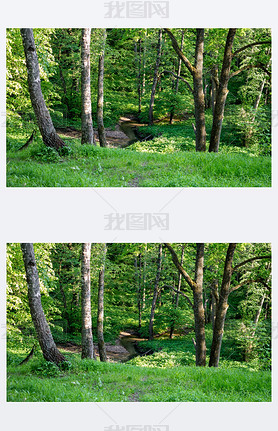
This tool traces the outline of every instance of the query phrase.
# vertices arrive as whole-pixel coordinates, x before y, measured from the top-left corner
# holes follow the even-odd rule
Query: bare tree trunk
[[[159,32],[159,37],[157,47],[157,55],[155,68],[154,73],[153,83],[152,87],[151,94],[149,109],[149,120],[148,124],[153,126],[153,115],[154,101],[156,89],[158,81],[159,73],[159,69],[161,57],[162,39],[162,29],[160,29]]]
[[[212,328],[214,331],[214,325],[216,313],[216,311],[219,299],[218,288],[218,281],[216,280],[215,279],[212,283],[211,291],[212,289],[211,296],[211,316]]]
[[[214,325],[212,345],[211,348],[209,366],[218,367],[223,334],[224,330],[224,325],[227,311],[228,307],[228,296],[229,298],[231,279],[233,270],[232,263],[234,254],[236,247],[236,243],[230,243],[227,250],[225,263],[222,281],[216,313]]]
[[[142,285],[141,278],[141,252],[138,257],[139,257],[139,270],[138,268],[138,264],[137,257],[136,255],[134,260],[135,272],[137,289],[137,299],[138,317],[138,326],[139,330],[141,328],[142,312],[142,301],[141,297],[142,293],[141,292],[142,288],[141,283]]]
[[[97,118],[98,130],[99,142],[101,147],[107,147],[107,143],[105,133],[103,118],[104,93],[103,92],[104,70],[104,59],[105,49],[106,33],[106,29],[104,29],[103,32],[103,48],[101,53],[99,57],[98,80],[98,89],[97,112]]]
[[[179,308],[178,307],[179,301],[179,294],[181,287],[182,276],[179,270],[178,273],[178,282],[176,295],[175,300],[175,309]],[[175,322],[173,322],[170,329],[170,333],[169,338],[172,339],[173,334],[175,326]],[[183,266],[184,252],[184,245],[182,245],[182,252],[181,256],[180,265]]]
[[[92,331],[91,306],[91,292],[90,269],[91,243],[83,243],[82,246],[81,274],[82,282],[81,298],[82,314],[82,351],[81,358],[95,359]]]
[[[81,144],[90,144],[95,145],[93,126],[92,120],[91,99],[90,71],[90,46],[91,28],[82,29],[81,58],[81,89],[82,111],[81,119],[82,121],[82,131]]]
[[[210,140],[209,152],[218,152],[219,147],[222,124],[224,113],[225,104],[228,92],[228,84],[230,77],[230,72],[232,57],[232,48],[236,31],[236,29],[233,28],[229,29],[226,41],[225,49],[220,79],[214,109],[213,122]]]
[[[149,328],[149,340],[153,340],[153,325],[154,321],[155,309],[159,292],[159,283],[161,274],[162,266],[162,244],[159,244],[159,250],[157,262],[157,271],[154,289],[152,304],[150,317]]]
[[[212,85],[211,96],[212,114],[214,115],[216,99],[217,92],[219,87],[218,69],[218,65],[215,65],[212,67],[211,76]]]
[[[171,39],[172,45],[174,49],[185,65],[189,71],[193,78],[193,88],[194,104],[196,136],[196,151],[206,151],[206,140],[205,117],[205,103],[203,87],[203,63],[204,41],[204,29],[197,29],[197,33],[195,51],[195,65],[193,66],[181,50],[178,45],[177,41],[172,33],[169,29],[165,28],[165,30]]]
[[[178,94],[179,82],[180,79],[179,78],[181,73],[181,69],[182,61],[180,57],[178,57],[178,66],[176,82],[175,89],[175,94]],[[182,30],[182,32],[180,48],[181,52],[183,50],[184,36],[184,30]],[[174,114],[174,109],[173,107],[170,113],[170,117],[169,122],[171,125],[173,120]]]
[[[58,364],[66,360],[57,348],[51,333],[50,328],[46,320],[41,302],[40,287],[39,279],[33,247],[33,243],[21,243],[21,248],[25,267],[28,290],[28,298],[32,319],[43,355],[46,360]]]
[[[196,366],[206,366],[206,353],[205,330],[205,316],[203,302],[203,276],[204,254],[204,243],[197,244],[196,260],[195,265],[195,281],[192,280],[185,270],[180,264],[177,255],[169,243],[165,243],[166,248],[167,247],[171,254],[173,262],[182,275],[182,276],[191,288],[193,292],[194,304],[193,306],[195,323],[195,332],[196,340],[195,344],[196,352]]]
[[[141,72],[141,38],[137,41],[139,42],[135,41],[134,47],[135,55],[135,62],[137,70],[137,84],[138,102],[138,113],[141,113],[142,107],[142,91]]]
[[[98,299],[98,306],[97,327],[98,345],[100,361],[105,362],[107,361],[105,344],[104,339],[103,331],[104,313],[104,287],[105,265],[105,261],[107,249],[106,244],[104,244],[103,262],[102,267],[99,273]]]
[[[45,103],[41,88],[40,76],[38,59],[34,40],[33,31],[31,28],[21,28],[20,30],[25,54],[27,71],[28,73],[28,86],[32,105],[43,141],[46,146],[51,147],[57,150],[58,149],[65,146],[65,144],[56,132],[48,110]]]

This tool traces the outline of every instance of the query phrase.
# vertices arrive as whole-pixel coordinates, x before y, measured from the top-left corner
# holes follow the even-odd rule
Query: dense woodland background
[[[43,97],[50,112],[54,125],[67,147],[61,149],[60,155],[53,149],[42,145],[30,99],[22,40],[19,29],[7,29],[7,125],[8,173],[12,172],[10,185],[94,185],[150,186],[218,185],[221,177],[227,177],[224,186],[247,184],[252,179],[251,185],[266,185],[270,178],[268,157],[271,153],[271,29],[238,29],[234,31],[230,59],[224,55],[231,29],[205,29],[203,33],[203,50],[200,58],[199,48],[201,29],[105,29],[92,29],[90,39],[91,103],[95,142],[99,146],[99,81],[103,83],[104,96],[101,108],[108,149],[89,148],[85,145],[80,147],[82,107],[82,34],[81,29],[68,28],[64,29],[34,29],[34,36],[39,65]],[[212,123],[214,107],[225,104],[222,132],[215,150],[211,148],[216,126]],[[221,152],[222,162],[214,160],[216,172],[204,168],[211,159],[206,156],[192,157],[195,150],[202,151],[209,150]],[[136,134],[131,136],[129,142],[113,133],[125,130],[120,128],[125,120],[130,120],[135,128]],[[49,170],[47,164],[63,162],[63,178],[59,177],[58,169]],[[196,90],[201,87],[204,98],[198,108]],[[163,166],[163,161],[167,163],[167,177],[163,178],[159,175]],[[18,151],[31,137],[33,142],[30,148]],[[221,110],[214,115],[217,125],[222,117]],[[205,119],[200,114],[200,105],[204,105]],[[172,168],[174,164],[178,167],[174,173]],[[104,68],[100,76],[100,63]],[[46,164],[43,170],[37,165]],[[164,153],[163,159],[156,153]],[[257,164],[257,156],[262,157]],[[196,84],[197,77],[201,83]]]

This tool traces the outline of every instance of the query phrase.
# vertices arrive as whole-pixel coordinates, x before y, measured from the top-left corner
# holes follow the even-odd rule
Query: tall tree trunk
[[[81,269],[82,288],[81,293],[82,320],[82,349],[81,358],[95,359],[92,331],[91,306],[91,292],[90,269],[91,243],[83,243],[82,246]]]
[[[217,92],[219,87],[218,69],[218,65],[214,65],[212,68],[211,73],[211,101],[212,111],[212,115],[214,115],[216,99]]]
[[[179,82],[180,79],[179,79],[181,71],[181,68],[182,62],[180,57],[178,57],[178,66],[176,82],[175,87],[175,94],[178,94]],[[180,48],[181,52],[183,50],[184,36],[184,30],[182,30],[182,32]],[[170,116],[169,123],[172,124],[174,115],[174,108],[172,108],[170,114]]]
[[[220,79],[214,109],[213,122],[210,140],[209,152],[218,152],[223,119],[224,115],[224,110],[227,96],[228,92],[228,84],[230,76],[231,63],[232,59],[232,48],[236,31],[236,29],[233,28],[229,29],[226,41],[225,49]]]
[[[228,296],[229,298],[231,279],[233,270],[232,263],[234,254],[236,247],[236,243],[230,243],[227,250],[225,263],[222,281],[216,312],[215,320],[214,324],[213,337],[211,349],[210,356],[209,366],[218,367],[224,327],[225,320],[228,307]]]
[[[20,30],[25,54],[27,71],[28,73],[28,86],[32,105],[43,141],[46,146],[51,147],[57,150],[58,149],[65,146],[65,144],[56,132],[48,110],[45,103],[42,93],[38,59],[34,40],[33,31],[31,28],[21,28]]]
[[[93,126],[92,120],[91,99],[90,71],[90,46],[91,28],[82,29],[81,58],[81,102],[82,106],[81,109],[82,113],[81,117],[82,123],[82,131],[81,144],[91,144],[95,145]]]
[[[195,328],[195,334],[196,340],[195,344],[196,354],[196,366],[206,366],[206,353],[205,330],[205,316],[203,302],[203,276],[204,254],[204,243],[197,244],[196,260],[195,265],[195,281],[192,280],[183,267],[180,265],[178,257],[171,245],[169,243],[165,243],[166,248],[167,247],[171,254],[173,262],[182,275],[182,276],[191,288],[193,293],[194,302],[193,307],[194,312]]]
[[[136,41],[134,45],[135,56],[135,60],[137,72],[137,84],[138,102],[138,113],[141,113],[142,107],[142,91],[141,72],[141,38],[137,41],[139,42]]]
[[[153,340],[153,325],[154,321],[155,309],[159,292],[159,283],[161,274],[162,266],[162,244],[159,244],[159,249],[157,263],[157,271],[154,289],[152,304],[150,317],[149,328],[149,340]]]
[[[103,92],[104,70],[104,61],[105,49],[106,33],[106,29],[104,29],[103,34],[103,48],[101,53],[99,57],[98,78],[98,89],[97,112],[97,118],[98,130],[99,142],[101,147],[107,147],[107,143],[105,133],[103,118],[104,93]]]
[[[179,57],[185,65],[189,71],[193,78],[193,89],[194,105],[196,137],[196,151],[206,151],[206,140],[205,117],[205,103],[203,87],[203,63],[204,41],[204,29],[197,29],[197,33],[195,51],[195,65],[193,66],[179,47],[177,41],[172,33],[169,29],[165,28],[165,30],[171,39],[172,45]]]
[[[159,69],[161,57],[162,39],[162,29],[159,30],[159,35],[157,47],[157,55],[155,68],[154,73],[153,83],[152,87],[151,94],[149,109],[149,119],[148,123],[149,125],[153,125],[153,114],[154,102],[155,94],[159,76]]]
[[[182,276],[179,270],[178,273],[178,281],[177,290],[175,298],[175,309],[179,308],[178,307],[179,301],[179,294],[181,287]],[[173,321],[172,325],[171,325],[169,338],[172,339],[173,334],[175,326],[175,322]],[[182,245],[182,252],[181,256],[180,265],[183,266],[184,252],[184,245]]]
[[[134,263],[135,267],[135,271],[137,288],[137,299],[138,317],[138,326],[139,330],[141,328],[142,312],[142,301],[141,297],[142,293],[141,292],[142,288],[141,283],[142,285],[141,278],[141,252],[138,257],[139,257],[139,268],[138,270],[138,265],[137,256],[135,256]]]
[[[105,261],[107,249],[106,244],[104,244],[103,263],[99,273],[98,299],[98,306],[97,327],[98,345],[100,361],[105,362],[107,361],[105,344],[104,339],[103,331],[104,313],[104,287],[105,265]]]
[[[44,358],[48,361],[58,364],[66,360],[57,348],[51,333],[50,328],[46,320],[41,302],[40,287],[39,279],[33,247],[33,244],[29,243],[21,243],[21,248],[25,267],[28,290],[28,298],[31,315],[38,339]]]
[[[213,280],[211,288],[211,316],[212,328],[214,331],[214,325],[216,313],[216,311],[219,299],[218,288],[218,282],[217,280]]]

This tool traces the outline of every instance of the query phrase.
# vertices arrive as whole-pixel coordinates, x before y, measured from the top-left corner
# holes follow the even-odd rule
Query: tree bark
[[[167,247],[171,254],[173,262],[182,275],[185,280],[191,288],[193,292],[194,303],[193,305],[195,325],[196,347],[196,366],[206,366],[206,353],[205,330],[205,316],[203,302],[203,276],[204,254],[204,243],[197,244],[197,248],[195,266],[195,281],[192,280],[185,270],[180,264],[177,255],[169,243],[165,243],[166,248]]]
[[[104,244],[103,262],[102,267],[99,273],[98,299],[98,306],[97,327],[98,345],[100,361],[105,362],[107,361],[106,351],[103,332],[104,314],[104,287],[105,265],[105,260],[107,249],[106,244]]]
[[[93,340],[92,330],[91,307],[91,293],[90,270],[91,243],[83,243],[82,246],[81,269],[82,286],[81,293],[82,320],[82,349],[81,358],[95,359]]]
[[[25,267],[28,290],[28,298],[31,315],[38,339],[43,355],[46,360],[54,363],[57,365],[67,359],[59,352],[53,338],[42,307],[41,301],[40,286],[33,246],[33,244],[29,243],[21,243],[21,248]]]
[[[105,132],[103,118],[104,93],[103,91],[104,71],[104,65],[105,45],[106,35],[106,31],[104,28],[103,35],[103,48],[101,53],[99,57],[98,78],[98,89],[97,112],[97,118],[98,130],[99,142],[101,147],[107,147],[107,144]]]
[[[42,93],[41,86],[39,66],[32,28],[21,28],[20,30],[25,54],[27,71],[28,73],[28,86],[32,105],[43,141],[46,146],[54,148],[56,150],[65,146],[65,144],[56,132]]]
[[[165,28],[165,30],[171,39],[172,45],[177,54],[182,61],[185,65],[191,74],[193,78],[193,86],[194,106],[196,134],[196,151],[206,151],[206,140],[205,117],[205,101],[203,87],[203,63],[204,41],[204,29],[197,29],[197,33],[195,51],[195,65],[193,66],[181,50],[178,45],[177,41],[172,33],[169,29]]]
[[[138,257],[139,257],[139,268],[138,270],[138,265],[137,256],[135,256],[134,264],[135,266],[135,270],[137,289],[137,298],[138,318],[138,326],[139,330],[141,328],[142,314],[142,301],[141,297],[142,293],[141,270],[141,252]]]
[[[90,144],[95,145],[93,126],[92,120],[91,99],[90,71],[90,46],[91,28],[86,28],[82,30],[81,57],[81,97],[82,105],[81,109],[82,131],[81,144]]]
[[[175,309],[177,309],[178,308],[180,291],[181,287],[182,276],[179,270],[178,272],[178,282],[176,295],[175,300]],[[175,324],[175,322],[173,322],[170,329],[170,333],[169,337],[171,340],[173,335]],[[184,253],[184,244],[182,247],[182,251],[180,264],[181,266],[183,265]]]
[[[149,109],[149,120],[148,124],[153,126],[153,115],[154,101],[156,89],[158,81],[159,73],[159,69],[161,57],[162,39],[162,29],[159,30],[159,35],[157,47],[157,55],[155,68],[154,73],[153,83],[152,87],[151,94]]]
[[[182,62],[180,57],[178,57],[178,67],[176,80],[175,87],[175,94],[178,94],[179,83],[180,79],[181,69]],[[184,30],[182,30],[181,41],[180,48],[181,52],[183,50],[184,36]],[[173,107],[170,113],[170,116],[169,123],[172,124],[174,115],[174,109]]]
[[[230,76],[231,63],[233,55],[232,54],[232,48],[236,31],[236,29],[233,28],[229,29],[226,41],[224,56],[222,66],[221,74],[219,82],[219,86],[217,91],[215,104],[214,109],[213,122],[210,140],[209,152],[218,152],[220,140],[221,131],[225,105],[228,92],[228,84]]]
[[[223,334],[224,330],[224,325],[227,311],[228,307],[228,299],[230,291],[230,287],[233,270],[232,263],[234,254],[236,247],[236,243],[230,243],[227,250],[225,263],[222,281],[216,312],[214,324],[213,337],[211,349],[210,356],[209,366],[218,367]]]
[[[159,292],[159,283],[161,274],[162,266],[162,244],[159,244],[159,249],[157,263],[157,271],[154,289],[152,304],[150,317],[149,328],[149,340],[153,340],[153,325],[154,321],[155,309]]]

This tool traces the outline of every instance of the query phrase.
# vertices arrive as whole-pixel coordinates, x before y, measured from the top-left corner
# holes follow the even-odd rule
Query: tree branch
[[[173,287],[173,286],[165,284],[163,287],[163,288],[165,287],[170,288],[177,293],[182,295],[188,302],[192,309],[194,308],[193,304],[190,299],[182,290],[178,290]]]
[[[248,263],[256,260],[267,259],[271,259],[271,255],[266,255],[262,256],[257,256],[253,257],[241,262],[234,267],[233,270],[234,271],[241,267],[242,266]]]
[[[182,266],[181,266],[177,255],[169,243],[164,243],[164,244],[168,249],[170,252],[171,253],[173,262],[184,278],[188,284],[192,289],[196,288],[196,284],[186,272]]]
[[[240,48],[234,52],[232,56],[234,57],[244,50],[249,48],[250,47],[251,47],[264,44],[271,44],[271,43],[270,39],[269,41],[259,41],[251,43]]]
[[[185,83],[189,89],[192,94],[193,94],[193,90],[188,81],[181,76],[178,75],[173,72],[168,70],[165,70],[161,72],[161,74],[164,73],[168,73],[172,74],[172,75]]]
[[[231,78],[237,75],[243,71],[246,70],[254,68],[259,68],[263,70],[268,76],[271,76],[271,72],[269,72],[267,68],[261,63],[257,63],[259,64],[251,65],[247,65],[234,72],[230,74],[230,78]]]
[[[194,74],[196,70],[195,68],[190,62],[181,50],[176,39],[172,33],[168,28],[164,28],[165,31],[171,39],[172,45],[174,49],[185,65],[191,74],[194,75]]]

